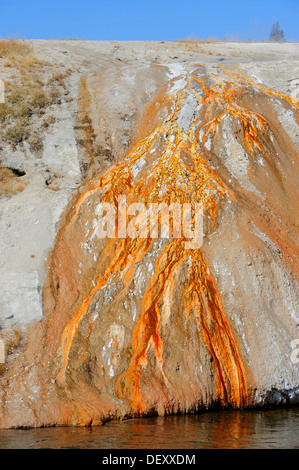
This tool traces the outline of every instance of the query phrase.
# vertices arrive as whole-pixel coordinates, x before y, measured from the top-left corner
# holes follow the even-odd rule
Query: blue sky
[[[72,38],[98,40],[166,40],[183,39],[191,36],[195,38],[204,39],[212,38],[242,40],[267,40],[273,23],[279,21],[288,41],[299,41],[299,0],[160,0],[46,0],[0,0],[0,37],[13,37],[41,39],[68,39]]]

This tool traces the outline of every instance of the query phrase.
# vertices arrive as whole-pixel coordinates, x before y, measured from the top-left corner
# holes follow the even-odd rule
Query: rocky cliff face
[[[292,341],[299,335],[298,284],[298,182],[299,112],[298,103],[288,95],[262,85],[238,67],[188,63],[184,64],[138,66],[132,71],[132,66],[120,65],[107,92],[111,68],[107,66],[102,72],[81,76],[76,127],[84,179],[62,216],[55,242],[47,261],[47,277],[43,292],[44,317],[31,325],[18,355],[12,356],[1,379],[1,407],[0,422],[2,427],[72,424],[78,425],[101,424],[109,419],[191,412],[219,407],[251,407],[272,404],[294,404],[299,402],[299,367],[291,361]],[[203,241],[197,247],[190,246],[185,232],[156,237],[149,230],[149,218],[140,218],[133,237],[124,232],[124,206],[120,212],[119,200],[129,205],[135,203],[170,205],[198,204],[203,213]],[[103,202],[115,208],[115,232],[104,238],[99,237],[99,206]],[[121,112],[118,101],[120,93],[122,97]],[[194,213],[190,220],[195,225]]]

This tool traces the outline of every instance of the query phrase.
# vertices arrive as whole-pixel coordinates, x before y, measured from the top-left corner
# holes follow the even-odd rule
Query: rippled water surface
[[[244,412],[232,411],[212,412],[198,415],[162,417],[116,422],[111,422],[103,426],[95,428],[48,428],[32,430],[0,430],[0,449],[25,448],[87,448],[110,449],[173,449],[226,448],[299,448],[299,409],[284,410]]]

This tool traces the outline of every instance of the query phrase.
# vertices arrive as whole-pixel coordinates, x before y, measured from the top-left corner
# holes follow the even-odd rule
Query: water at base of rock
[[[299,408],[262,411],[229,411],[213,412],[196,415],[187,415],[141,419],[136,419],[120,422],[111,422],[103,426],[91,428],[74,428],[70,427],[33,429],[27,430],[0,430],[0,449],[54,448],[95,449],[179,449],[252,448],[266,449],[283,448],[299,448]]]

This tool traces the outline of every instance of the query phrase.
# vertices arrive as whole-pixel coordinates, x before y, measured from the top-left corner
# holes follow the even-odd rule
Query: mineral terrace
[[[192,41],[133,43],[73,41],[27,41],[40,65],[40,89],[52,94],[52,101],[30,114],[26,134],[17,139],[3,135],[0,151],[0,338],[5,345],[5,360],[0,369],[0,428],[62,425],[98,425],[113,419],[192,412],[216,408],[240,408],[299,404],[299,364],[294,361],[292,342],[299,337],[299,250],[298,246],[299,154],[299,44],[196,42]],[[203,207],[204,235],[201,248],[187,249],[184,237],[97,237],[97,206],[103,201],[115,206],[119,196],[125,196],[128,203],[198,203]],[[0,75],[7,84],[18,80],[16,68],[0,58]]]

